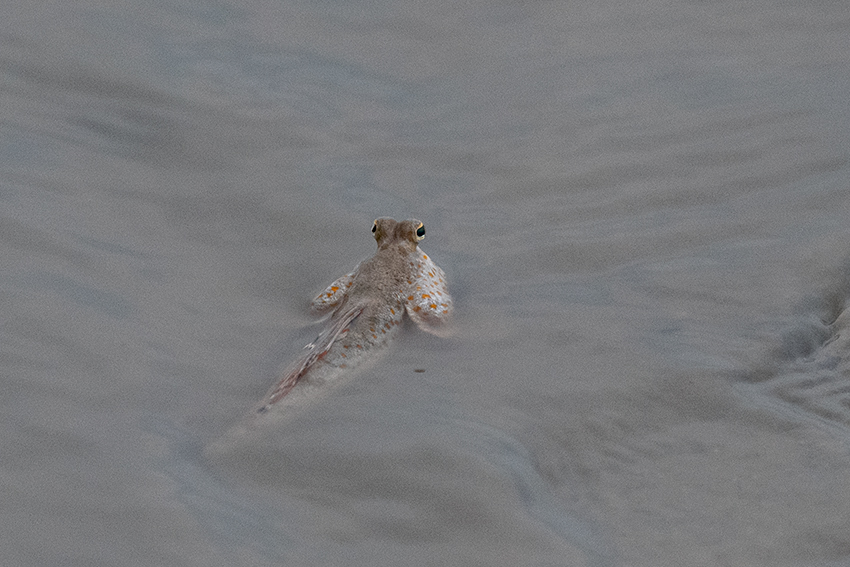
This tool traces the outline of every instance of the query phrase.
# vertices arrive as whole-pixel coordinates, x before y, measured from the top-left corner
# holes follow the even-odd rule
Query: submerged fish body
[[[390,218],[381,218],[374,221],[372,229],[378,248],[373,257],[360,263],[353,271],[337,279],[312,301],[312,309],[318,313],[331,313],[327,326],[316,339],[305,347],[305,353],[289,368],[258,406],[257,413],[265,413],[278,406],[300,405],[329,387],[346,369],[350,369],[379,350],[399,331],[405,312],[423,330],[440,335],[453,310],[453,303],[447,289],[445,274],[418,246],[425,233],[424,225],[415,218],[398,222]]]

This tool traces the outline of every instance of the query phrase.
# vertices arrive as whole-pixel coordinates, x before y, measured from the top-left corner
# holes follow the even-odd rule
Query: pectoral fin
[[[423,330],[441,336],[446,334],[445,324],[450,318],[453,312],[453,301],[448,291],[445,275],[441,269],[426,255],[421,253],[417,274],[405,299],[406,310],[411,319]]]
[[[355,270],[339,278],[313,299],[311,303],[311,308],[318,313],[323,313],[339,304],[345,296],[353,283],[356,267]]]

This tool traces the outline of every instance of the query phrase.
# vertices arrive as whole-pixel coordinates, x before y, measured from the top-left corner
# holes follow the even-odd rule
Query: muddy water
[[[850,13],[841,3],[508,3],[279,3],[237,0],[227,2],[43,3],[39,10],[10,10],[0,26],[0,236],[2,328],[2,564],[15,565],[844,565],[850,562],[849,508],[848,288]],[[455,335],[439,339],[408,325],[380,359],[295,419],[260,429],[237,443],[214,445],[260,398],[281,370],[320,329],[306,308],[314,294],[372,252],[371,223],[376,216],[419,217],[429,228],[423,247],[447,273],[457,312]]]

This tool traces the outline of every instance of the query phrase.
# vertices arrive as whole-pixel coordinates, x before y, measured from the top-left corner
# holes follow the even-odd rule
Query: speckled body
[[[297,405],[334,381],[341,370],[352,367],[387,343],[399,331],[405,311],[421,329],[438,334],[452,312],[452,300],[448,292],[444,273],[417,245],[424,237],[424,227],[420,221],[413,219],[398,222],[388,217],[375,220],[372,230],[379,248],[373,257],[360,263],[352,272],[336,280],[313,300],[312,309],[319,313],[332,312],[327,326],[314,342],[304,348],[308,351],[289,368],[282,378],[267,394],[257,411],[263,413],[278,405]]]

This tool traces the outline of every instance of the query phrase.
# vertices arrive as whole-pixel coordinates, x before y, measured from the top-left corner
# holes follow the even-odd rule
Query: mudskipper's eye
[[[377,229],[377,221],[376,219],[373,223],[373,226],[371,230],[373,234],[374,233],[375,233]]]
[[[417,239],[421,241],[424,238],[425,234],[425,228],[423,224],[420,224],[416,231],[416,233]]]

